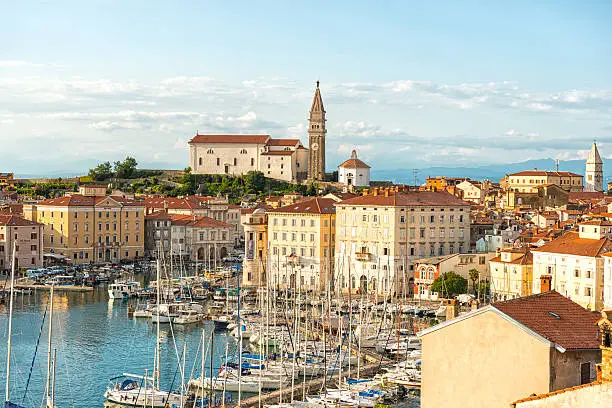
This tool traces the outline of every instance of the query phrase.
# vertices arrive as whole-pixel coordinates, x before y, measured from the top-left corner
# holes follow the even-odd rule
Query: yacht
[[[139,282],[116,282],[108,286],[108,294],[110,299],[125,299],[130,297],[136,294],[136,292],[140,291],[141,287]]]

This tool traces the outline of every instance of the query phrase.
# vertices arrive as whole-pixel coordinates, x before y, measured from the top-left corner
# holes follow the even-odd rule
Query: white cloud
[[[25,61],[19,60],[0,60],[0,68],[10,68],[31,67],[37,67],[44,66],[41,64],[37,64]]]

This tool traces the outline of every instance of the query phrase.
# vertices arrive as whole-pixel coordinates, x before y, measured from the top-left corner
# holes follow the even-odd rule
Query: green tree
[[[432,292],[436,292],[440,293],[442,297],[448,298],[453,297],[457,295],[467,293],[468,280],[452,271],[443,274],[435,279],[430,289]]]
[[[89,170],[89,176],[93,179],[97,181],[102,181],[107,179],[113,176],[113,170],[110,162],[107,161],[100,164],[94,168]]]
[[[477,291],[476,286],[476,282],[478,281],[479,277],[479,271],[475,268],[473,268],[469,270],[469,278],[471,282],[472,280],[472,286],[475,296]]]
[[[265,188],[266,184],[265,176],[262,172],[256,171],[249,171],[246,175],[244,180],[245,188],[247,194],[253,194],[263,192]]]
[[[315,184],[313,183],[312,182],[308,188],[307,187],[306,194],[308,196],[316,196],[317,194],[317,188]]]
[[[127,156],[123,162],[118,161],[114,163],[114,168],[116,178],[133,178],[136,172],[137,163],[134,157]]]

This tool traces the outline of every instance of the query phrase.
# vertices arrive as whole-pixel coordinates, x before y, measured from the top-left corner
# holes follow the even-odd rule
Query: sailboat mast
[[[10,401],[10,377],[11,357],[12,335],[12,322],[13,310],[14,288],[15,263],[16,249],[16,243],[14,243],[13,246],[11,267],[11,271],[9,309],[9,324],[8,329],[7,352],[7,368],[5,392],[5,401],[8,402]]]
[[[52,345],[53,323],[53,312],[54,306],[53,308],[54,298],[54,285],[51,285],[50,294],[50,314],[49,319],[48,342],[48,348],[47,352],[48,356],[46,388],[46,396],[50,396],[51,386],[51,377],[52,351],[51,347]]]
[[[158,256],[157,263],[157,292],[156,296],[157,308],[156,335],[156,349],[155,354],[153,384],[155,388],[159,388],[160,384],[160,317],[161,295],[161,281],[160,276],[161,264],[161,260]],[[172,254],[171,256],[171,262],[172,260]]]

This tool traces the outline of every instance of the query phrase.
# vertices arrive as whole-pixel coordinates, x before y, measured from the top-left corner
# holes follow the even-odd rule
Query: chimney
[[[384,196],[387,197],[389,197],[389,188],[385,188],[384,192]]]
[[[366,196],[369,194],[369,189],[366,188],[365,190],[364,188],[362,193],[365,197]]]
[[[446,321],[451,320],[458,316],[458,305],[456,300],[454,299],[450,299],[447,301],[446,312]]]
[[[547,292],[551,290],[551,286],[552,276],[550,275],[542,275],[540,276],[541,288],[540,293],[542,293]]]
[[[375,196],[378,196],[378,189],[376,186],[373,190],[373,194],[371,195]]]

